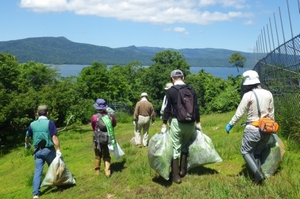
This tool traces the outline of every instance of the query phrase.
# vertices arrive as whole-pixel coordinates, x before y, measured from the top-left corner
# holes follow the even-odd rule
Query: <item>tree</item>
[[[95,62],[90,66],[86,66],[88,67],[83,68],[78,77],[77,81],[82,92],[82,97],[86,99],[91,99],[95,100],[100,97],[104,97],[108,95],[107,83],[109,82],[109,79],[106,65],[102,63]]]
[[[155,63],[149,67],[145,69],[141,79],[142,83],[142,90],[139,92],[147,92],[150,100],[153,105],[156,112],[160,108],[162,100],[165,94],[165,90],[163,89],[166,83],[170,82],[170,74],[172,70],[179,69],[183,72],[185,76],[190,75],[190,66],[185,60],[182,54],[177,51],[165,50],[160,52],[156,53],[152,59]]]
[[[231,64],[233,63],[233,65],[237,67],[237,71],[239,72],[239,68],[238,70],[239,66],[241,68],[243,68],[246,61],[246,57],[242,56],[239,52],[236,52],[232,54],[229,60],[230,65]]]

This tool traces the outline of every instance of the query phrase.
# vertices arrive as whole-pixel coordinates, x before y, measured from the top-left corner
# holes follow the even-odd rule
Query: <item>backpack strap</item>
[[[116,142],[114,133],[114,129],[112,125],[112,122],[109,116],[108,115],[104,115],[102,118],[102,119],[105,124],[107,128],[107,130],[110,140],[111,146],[112,144],[114,148],[116,144]]]
[[[261,115],[259,103],[258,98],[256,93],[252,90],[253,94],[254,93],[257,103],[258,115],[260,119]]]

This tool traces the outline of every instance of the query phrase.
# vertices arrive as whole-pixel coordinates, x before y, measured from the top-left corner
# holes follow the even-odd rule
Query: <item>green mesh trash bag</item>
[[[224,161],[223,160],[215,149],[212,141],[208,136],[201,132],[201,131],[197,130],[192,137],[189,147],[189,154],[187,160],[187,168],[188,170],[195,167],[201,166],[207,164],[215,163]]]
[[[285,151],[283,142],[281,140],[276,134],[272,134],[265,148],[262,152],[261,154],[262,158],[261,159],[261,164],[262,162],[261,168],[263,172],[266,177],[269,177],[274,174],[279,167],[281,162],[282,162]]]
[[[170,135],[167,133],[157,133],[149,140],[148,151],[148,159],[150,167],[156,171],[160,176],[167,180],[169,180],[170,169],[171,161],[173,157],[173,150],[172,141]]]

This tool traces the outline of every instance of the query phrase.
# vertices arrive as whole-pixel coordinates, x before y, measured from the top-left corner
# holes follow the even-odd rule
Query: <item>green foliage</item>
[[[165,94],[164,88],[166,83],[170,82],[170,75],[172,70],[179,69],[183,72],[185,76],[190,75],[190,67],[185,60],[182,54],[177,51],[165,50],[154,55],[152,59],[155,63],[146,69],[141,79],[141,82],[143,86],[141,92],[147,92],[150,99],[154,106],[154,108],[157,112],[160,110],[161,102]]]
[[[189,75],[186,79],[186,83],[192,86],[196,91],[200,107],[200,111],[202,114],[213,113],[223,113],[234,110],[237,107],[240,100],[239,88],[242,80],[240,76],[235,77],[229,76],[227,81],[221,78],[215,77],[210,74],[205,72],[202,70],[195,74]]]
[[[58,128],[62,128],[68,124],[89,124],[90,118],[95,112],[93,105],[97,98],[104,98],[113,108],[117,108],[116,112],[119,122],[124,123],[131,122],[131,116],[135,103],[140,99],[140,95],[143,91],[148,93],[150,101],[158,114],[165,92],[164,87],[166,83],[170,81],[170,72],[175,69],[181,69],[185,75],[185,82],[193,87],[196,91],[201,114],[222,113],[235,110],[240,100],[240,94],[241,76],[235,77],[229,75],[228,80],[215,77],[207,72],[201,71],[197,74],[190,74],[190,67],[185,60],[182,54],[177,51],[165,50],[154,55],[152,59],[154,64],[148,67],[143,67],[140,62],[133,61],[124,66],[116,65],[109,67],[103,63],[94,62],[91,66],[85,67],[80,73],[78,77],[63,78],[58,75],[57,70],[42,64],[31,61],[27,63],[18,64],[16,57],[8,54],[0,54],[0,69],[1,73],[0,86],[0,106],[1,110],[0,115],[0,134],[1,144],[13,146],[23,141],[27,126],[36,118],[36,109],[38,105],[45,104],[49,105],[50,119],[54,120]],[[299,141],[299,136],[296,131],[299,126],[297,119],[288,117],[288,113],[293,111],[288,107],[280,112],[287,116],[279,120],[285,136]],[[273,85],[271,81],[269,85]]]
[[[127,114],[129,113],[120,112],[116,112],[115,115],[116,119],[118,123],[131,123],[132,121],[132,116],[130,115]]]
[[[238,71],[240,70],[237,68],[241,67],[239,68],[243,68],[246,61],[246,57],[242,55],[240,54],[242,53],[236,52],[232,54],[229,59],[229,63],[234,64],[234,66],[236,66]]]
[[[299,131],[300,125],[298,114],[298,113],[300,109],[299,99],[300,95],[298,94],[285,94],[285,95],[280,97],[280,98],[276,97],[275,100],[275,108],[279,106],[278,114],[276,114],[276,121],[278,121],[281,134],[286,138],[289,139],[297,141],[299,144],[300,140],[300,135]]]

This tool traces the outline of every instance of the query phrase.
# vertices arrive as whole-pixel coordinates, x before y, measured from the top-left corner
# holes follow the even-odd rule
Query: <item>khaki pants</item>
[[[138,120],[135,126],[134,132],[135,134],[135,141],[136,145],[144,144],[143,145],[143,146],[147,146],[148,142],[148,133],[150,125],[150,116],[143,116],[139,115],[138,118]]]

